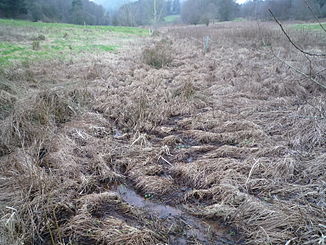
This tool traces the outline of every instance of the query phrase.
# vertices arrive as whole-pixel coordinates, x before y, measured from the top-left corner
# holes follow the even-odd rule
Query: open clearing
[[[87,54],[91,52],[99,53],[109,51],[114,51],[135,35],[140,36],[144,36],[148,35],[148,31],[144,29],[125,27],[99,26],[81,26],[68,24],[48,23],[8,20],[0,19],[0,65],[10,64],[16,61],[20,62],[23,61],[52,59],[54,58],[67,60],[73,57]]]
[[[326,101],[325,90],[290,69],[271,53],[304,71],[309,67],[305,58],[297,53],[274,23],[234,22],[205,26],[163,27],[157,36],[149,37],[144,29],[78,26],[53,24],[0,21],[0,49],[2,66],[0,76],[0,208],[1,215],[0,244],[131,244],[135,245],[172,244],[324,244],[326,231],[326,141]],[[326,35],[322,32],[312,32],[289,28],[289,33],[303,48],[312,52],[326,52]],[[326,62],[322,57],[312,60],[318,80],[324,81]],[[46,38],[40,41],[40,49],[32,50],[32,44],[40,34]],[[203,49],[202,39],[210,36],[210,46]]]

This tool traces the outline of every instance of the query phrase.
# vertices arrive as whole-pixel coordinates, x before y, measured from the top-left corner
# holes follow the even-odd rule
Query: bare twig
[[[251,177],[252,173],[254,169],[259,163],[259,162],[257,159],[254,164],[253,164],[251,169],[250,170],[246,181],[245,184],[247,187],[247,183],[248,184]]]
[[[325,71],[326,71],[326,68],[323,69],[315,73],[315,75],[317,75]]]
[[[308,2],[309,1],[305,0],[305,2],[307,6],[307,7],[310,11],[320,26],[323,30],[325,33],[326,31],[325,27],[321,24],[321,23],[319,19],[315,14]]]
[[[173,166],[169,161],[164,158],[165,157],[160,156],[159,158],[160,158],[168,164],[168,165]]]
[[[282,59],[273,52],[273,51],[272,49],[272,53],[274,56],[275,57],[283,63],[298,73],[311,80],[312,81],[325,89],[326,89],[326,85],[321,83],[317,80],[312,77],[313,76],[308,75],[297,68],[289,64],[289,63]]]
[[[272,9],[268,9],[269,12],[276,22],[280,27],[282,31],[292,45],[298,50],[302,53],[310,56],[315,56],[322,57],[326,56],[326,54],[320,53],[321,54],[311,53],[306,51],[301,48],[296,44],[293,41],[289,35],[285,30],[283,26],[275,16],[271,10]]]

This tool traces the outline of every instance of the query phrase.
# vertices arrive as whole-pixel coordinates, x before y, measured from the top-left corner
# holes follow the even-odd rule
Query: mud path
[[[78,123],[74,121],[66,124],[63,130],[68,137],[68,141],[64,138],[58,136],[56,145],[60,145],[59,151],[49,149],[49,153],[44,159],[41,165],[49,171],[56,169],[56,158],[65,156],[66,164],[70,162],[72,168],[80,168],[83,178],[80,203],[80,208],[76,214],[83,216],[85,211],[90,213],[93,221],[103,222],[109,217],[113,218],[127,226],[136,227],[141,231],[149,229],[157,233],[160,241],[170,245],[195,244],[211,245],[234,244],[244,244],[243,237],[239,231],[225,222],[221,216],[197,214],[197,205],[204,205],[214,204],[209,200],[200,200],[200,195],[196,195],[197,186],[188,182],[178,173],[177,164],[183,165],[191,170],[190,164],[194,164],[208,154],[227,144],[234,145],[231,141],[211,140],[204,135],[202,139],[196,135],[205,134],[205,131],[192,131],[188,126],[193,117],[185,116],[171,117],[166,123],[143,135],[135,134],[125,130],[98,113],[87,113]],[[113,204],[111,198],[105,197],[112,194],[117,196]],[[205,181],[206,176],[202,176],[197,181]],[[83,244],[85,237],[78,241]],[[209,109],[203,111],[209,114]],[[63,154],[61,149],[65,149],[65,153]]]
[[[217,221],[204,221],[190,215],[178,208],[167,205],[157,203],[144,198],[131,189],[124,185],[118,185],[117,191],[123,200],[134,207],[142,209],[161,220],[167,225],[169,226],[171,231],[168,234],[168,243],[174,245],[183,245],[190,244],[193,242],[198,242],[201,244],[213,245],[232,244],[241,244],[238,237],[231,234],[235,234],[233,230],[220,226]],[[178,226],[177,231],[175,226]]]
[[[182,81],[178,81],[176,86],[155,89],[157,84],[148,84],[153,77],[161,77],[161,71],[157,70],[148,73],[142,81],[142,67],[137,67],[137,60],[123,61],[119,60],[129,51],[124,51],[120,54],[115,54],[103,61],[96,72],[110,79],[105,81],[96,79],[91,83],[89,89],[97,95],[97,100],[92,111],[87,112],[75,120],[65,123],[56,136],[44,145],[47,152],[40,163],[40,167],[48,173],[54,172],[63,178],[70,174],[72,178],[71,185],[78,188],[78,198],[67,196],[68,206],[74,206],[73,211],[63,209],[62,222],[66,234],[71,234],[65,240],[73,239],[80,244],[98,243],[98,239],[107,241],[117,239],[119,244],[125,244],[121,241],[136,239],[124,233],[135,229],[140,236],[148,237],[144,241],[136,244],[203,244],[208,245],[243,244],[243,236],[233,227],[225,223],[222,216],[206,216],[198,213],[198,205],[211,204],[211,200],[197,200],[191,197],[198,187],[183,179],[176,168],[181,165],[194,164],[206,154],[217,149],[226,143],[232,145],[232,142],[217,140],[202,139],[196,136],[206,132],[191,129],[192,120],[196,117],[212,113],[212,108],[203,106],[202,98],[187,98],[182,95],[176,97],[179,101],[168,102],[174,106],[166,109],[171,112],[165,112],[160,123],[155,122],[156,118],[148,118],[152,110],[147,100],[149,91],[161,92],[166,89],[172,92],[186,89]],[[98,224],[96,229],[99,234],[117,234],[110,238],[91,237],[87,230],[89,226],[88,222]],[[199,90],[190,85],[189,90]],[[162,107],[159,100],[158,108]],[[202,104],[197,108],[197,102]],[[152,124],[147,128],[146,123]],[[139,125],[132,125],[135,121]],[[150,90],[144,94],[145,89]],[[70,202],[74,199],[74,205]]]

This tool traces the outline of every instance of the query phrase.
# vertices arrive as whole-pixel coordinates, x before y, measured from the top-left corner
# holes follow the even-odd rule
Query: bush
[[[171,63],[173,59],[172,52],[171,42],[164,40],[162,40],[152,47],[148,48],[145,48],[142,53],[142,59],[145,64],[149,65],[158,69],[170,64]]]
[[[35,36],[30,40],[35,41],[45,41],[46,39],[45,35],[41,34],[37,35],[39,36]]]
[[[37,40],[43,41],[47,39],[46,38],[44,35],[40,34],[37,38]]]
[[[36,41],[33,41],[32,45],[32,49],[35,50],[39,50],[40,48],[40,41],[38,40],[34,40]]]

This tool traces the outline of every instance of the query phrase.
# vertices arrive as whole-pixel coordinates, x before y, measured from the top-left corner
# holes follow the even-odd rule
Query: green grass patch
[[[164,18],[164,22],[168,23],[172,23],[178,21],[176,20],[180,19],[180,15],[170,15],[165,17]]]
[[[6,43],[0,43],[0,55],[4,56],[6,55],[10,55],[8,54],[14,53],[18,51],[24,50],[24,48],[18,45],[13,44],[5,42]]]
[[[242,22],[247,20],[244,18],[236,18],[231,21],[236,22]]]
[[[5,25],[17,27],[25,27],[55,29],[62,29],[60,30],[67,29],[69,32],[69,29],[76,30],[76,29],[91,30],[99,31],[112,32],[142,36],[146,36],[149,34],[147,29],[141,28],[130,27],[120,26],[107,26],[77,25],[72,24],[56,23],[55,23],[33,22],[21,20],[1,19],[0,20],[0,25]]]
[[[298,24],[292,25],[293,28],[303,30],[301,29],[308,30],[319,31],[323,31],[320,25],[318,24],[320,23],[307,23],[303,24]],[[321,23],[324,28],[326,29],[326,22],[322,22],[324,23]]]
[[[75,48],[76,50],[81,51],[86,51],[84,52],[93,51],[91,50],[95,51],[95,50],[108,52],[115,51],[118,47],[119,46],[114,46],[98,45],[86,45],[84,46],[79,46]]]
[[[8,65],[14,61],[19,61],[40,60],[56,58],[62,58],[69,57],[69,55],[77,55],[81,53],[93,52],[111,52],[116,50],[119,46],[109,45],[90,44],[80,45],[68,45],[68,43],[64,43],[52,45],[52,44],[43,45],[41,41],[41,45],[39,50],[33,50],[31,46],[24,46],[26,47],[11,44],[9,43],[0,43],[0,64]]]
[[[100,50],[105,51],[107,52],[116,50],[118,48],[117,46],[113,46],[97,45],[92,45],[92,48],[95,48]]]
[[[2,42],[0,36],[0,65],[9,65],[15,61],[21,62],[55,58],[67,58],[78,55],[85,52],[93,53],[108,52],[114,51],[123,45],[123,40],[128,39],[145,36],[149,34],[147,29],[130,27],[112,26],[89,26],[55,23],[32,22],[20,20],[16,20],[0,19],[0,30],[5,30],[8,34]],[[40,46],[39,50],[33,50],[32,44],[34,40],[41,35],[44,36],[46,40],[39,40]]]

